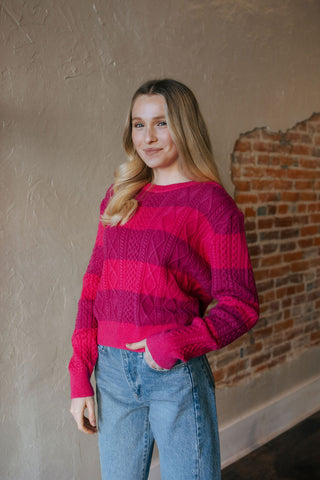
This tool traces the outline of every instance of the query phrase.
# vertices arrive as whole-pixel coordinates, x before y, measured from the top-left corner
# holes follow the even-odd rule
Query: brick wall
[[[320,342],[319,320],[320,316],[320,132],[320,114],[316,114],[284,133],[271,133],[264,127],[240,136],[236,143],[232,157],[232,176],[235,187],[235,199],[239,207],[245,213],[247,238],[259,294],[261,310],[260,319],[252,331],[224,349],[209,354],[209,360],[212,365],[218,387],[237,383],[249,376],[253,377],[266,369],[270,369],[286,361]]]

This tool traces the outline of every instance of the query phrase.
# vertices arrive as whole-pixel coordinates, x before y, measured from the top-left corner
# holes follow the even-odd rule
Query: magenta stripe
[[[174,206],[175,207],[185,207],[185,205],[196,205],[196,210],[206,216],[211,216],[212,212],[219,214],[222,209],[227,211],[228,209],[233,212],[235,211],[235,205],[233,200],[223,188],[218,184],[214,182],[204,182],[197,185],[192,185],[191,188],[186,188],[178,190],[152,193],[152,191],[146,193],[142,191],[138,193],[137,198],[140,204],[146,206],[155,207],[160,206],[161,208]]]
[[[104,230],[105,228],[101,221],[100,220],[98,227],[97,235],[96,240],[96,245],[98,245],[102,246],[103,244],[103,240]]]
[[[125,228],[122,232],[123,227],[106,229],[104,241],[105,245],[104,258],[111,259],[124,258],[125,254],[128,260],[135,261],[145,261],[145,251],[138,247],[144,243],[147,235],[149,236],[148,253],[148,261],[150,264],[159,265],[160,260],[167,263],[171,257],[166,257],[166,252],[170,253],[171,249],[167,247],[175,242],[175,266],[181,259],[183,264],[189,264],[188,259],[191,257],[206,264],[213,263],[215,268],[241,268],[244,262],[248,261],[247,249],[245,245],[244,233],[229,235],[223,235],[213,234],[209,232],[204,233],[201,237],[194,235],[192,241],[188,243],[187,240],[182,239],[161,230],[152,230],[138,231],[132,230],[130,233],[130,246],[123,242],[121,238],[127,238],[128,233]],[[212,251],[208,250],[210,245],[212,245]]]
[[[75,329],[86,328],[90,329],[91,328],[96,328],[97,326],[97,322],[93,314],[93,303],[95,303],[91,300],[84,299],[80,299],[78,303],[78,313],[77,313]]]
[[[110,290],[105,292],[98,292],[94,307],[94,314],[99,323],[112,321],[116,323],[120,323],[124,322],[145,325],[163,325],[169,323],[174,323],[177,325],[184,325],[190,323],[194,316],[199,314],[199,307],[197,299],[191,299],[187,302],[182,302],[177,299],[165,299],[131,292]],[[137,306],[139,301],[139,309],[131,308],[133,304]]]
[[[84,275],[83,282],[83,286],[81,294],[81,298],[90,300],[94,300],[96,296],[97,291],[100,280],[100,276],[95,274],[87,273]]]

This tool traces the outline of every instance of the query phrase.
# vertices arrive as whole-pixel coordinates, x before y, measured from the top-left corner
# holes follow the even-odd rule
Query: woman
[[[72,340],[74,351],[70,364],[72,402],[71,411],[80,429],[89,434],[97,431],[94,408],[94,392],[90,383],[91,372],[95,369],[99,422],[99,443],[102,477],[109,480],[126,480],[147,479],[155,438],[159,450],[162,480],[220,479],[220,457],[213,377],[205,355],[230,343],[253,327],[258,317],[258,303],[256,289],[246,243],[242,215],[231,198],[220,185],[207,130],[196,100],[189,88],[177,81],[166,79],[147,82],[139,88],[133,97],[124,134],[124,145],[129,161],[119,167],[113,184],[108,190],[100,209],[101,216],[94,250],[84,278],[76,325]],[[207,308],[214,298],[216,305],[205,315]],[[88,409],[88,419],[83,415]]]

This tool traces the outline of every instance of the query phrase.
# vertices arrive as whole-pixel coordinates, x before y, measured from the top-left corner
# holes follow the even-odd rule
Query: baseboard
[[[252,411],[245,416],[239,418],[231,423],[220,426],[220,436],[222,468],[226,467],[287,430],[314,413],[320,409],[320,376],[317,376],[289,391],[270,402],[263,405],[257,409]],[[153,459],[149,480],[161,480],[159,460],[157,456]]]
[[[222,468],[226,467],[279,435],[314,413],[320,409],[320,377],[317,376],[300,385],[268,403],[229,424],[224,425],[220,427],[220,437]]]

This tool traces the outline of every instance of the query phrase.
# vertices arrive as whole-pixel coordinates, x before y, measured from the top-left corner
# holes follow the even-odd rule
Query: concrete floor
[[[222,480],[320,480],[320,411],[268,443],[231,465],[222,470]]]

